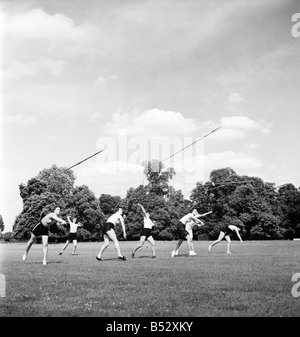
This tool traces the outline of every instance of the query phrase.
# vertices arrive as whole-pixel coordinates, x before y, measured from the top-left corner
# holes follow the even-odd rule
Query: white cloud
[[[241,94],[240,94],[236,92],[235,92],[231,94],[230,94],[228,98],[229,102],[233,104],[242,102],[244,100]]]
[[[24,62],[16,61],[12,62],[7,68],[3,70],[3,78],[10,80],[18,80],[25,77],[29,77],[36,76],[41,73],[47,72],[56,77],[60,76],[67,63],[67,62],[60,60],[56,60],[49,58],[43,58],[28,62]]]
[[[37,122],[36,118],[33,116],[27,116],[22,114],[19,114],[15,115],[5,115],[4,117],[4,121],[9,123],[22,124],[27,125],[32,124],[36,124]]]
[[[46,39],[50,40],[65,39],[69,39],[74,40],[83,38],[87,36],[89,28],[82,25],[76,26],[73,20],[60,13],[52,15],[48,14],[42,9],[33,9],[28,12],[21,13],[14,16],[6,15],[6,35],[14,38],[25,39]]]
[[[139,114],[136,112],[126,113],[116,113],[112,116],[112,120],[104,126],[104,131],[106,135],[118,135],[120,129],[126,130],[129,136],[141,136],[146,138],[164,136],[185,135],[183,134],[189,135],[197,130],[198,128],[193,119],[185,118],[181,113],[172,111],[166,111],[158,109],[152,109]]]
[[[115,75],[111,75],[106,77],[101,75],[95,80],[95,85],[101,87],[106,87],[109,80],[113,80],[117,79],[117,76]]]

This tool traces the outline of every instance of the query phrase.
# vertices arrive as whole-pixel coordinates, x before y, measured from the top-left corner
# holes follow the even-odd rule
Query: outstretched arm
[[[141,207],[142,211],[144,216],[146,217],[146,212],[143,206],[143,204],[142,206],[139,202],[137,205]]]
[[[197,215],[198,219],[200,217],[203,217],[212,213],[212,211],[207,212],[202,214]]]
[[[126,233],[124,220],[122,216],[120,214],[119,218],[122,228],[123,232],[123,236],[125,240],[126,238]]]
[[[66,224],[66,221],[60,218],[55,214],[51,216],[53,217],[52,218],[58,222],[62,224]]]

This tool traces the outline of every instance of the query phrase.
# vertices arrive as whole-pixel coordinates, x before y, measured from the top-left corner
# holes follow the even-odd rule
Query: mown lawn
[[[26,244],[0,244],[0,272],[5,275],[6,285],[6,297],[0,297],[0,316],[5,317],[72,317],[98,316],[103,317],[259,317],[300,316],[300,297],[296,298],[292,296],[291,289],[295,283],[292,279],[293,274],[300,273],[300,241],[247,241],[241,244],[237,241],[232,242],[232,255],[227,255],[225,241],[214,247],[210,253],[207,249],[209,242],[193,242],[198,256],[188,257],[186,243],[182,244],[179,257],[170,258],[176,242],[157,242],[157,259],[151,259],[151,246],[147,243],[136,254],[135,258],[131,259],[131,252],[138,242],[121,241],[120,245],[123,254],[127,257],[127,261],[119,261],[112,243],[103,255],[104,261],[98,262],[95,257],[103,243],[78,243],[77,255],[71,255],[71,244],[61,257],[58,254],[64,244],[49,244],[48,266],[42,266],[42,246],[38,244],[33,245],[26,261],[21,260]]]

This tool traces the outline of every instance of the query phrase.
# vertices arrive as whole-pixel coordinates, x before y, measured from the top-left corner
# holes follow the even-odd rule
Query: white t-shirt
[[[184,216],[180,219],[180,223],[181,221],[185,226],[187,222],[191,220],[192,217],[194,217],[192,213],[188,213],[188,214]]]
[[[124,219],[123,218],[120,213],[116,212],[118,213],[115,213],[108,218],[107,221],[108,222],[113,223],[115,226],[118,222],[119,220],[122,223]]]
[[[144,217],[144,228],[152,229],[152,228],[154,224],[150,218]]]
[[[81,226],[80,224],[76,223],[70,222],[70,233],[75,233],[77,232],[77,228]]]

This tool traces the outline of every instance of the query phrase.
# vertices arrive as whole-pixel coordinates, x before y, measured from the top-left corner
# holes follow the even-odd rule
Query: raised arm
[[[140,206],[145,217],[146,217],[146,212],[143,206],[144,205],[142,205],[139,203],[136,205]]]
[[[67,219],[70,225],[71,225],[72,221],[71,223],[70,216],[67,216]]]

